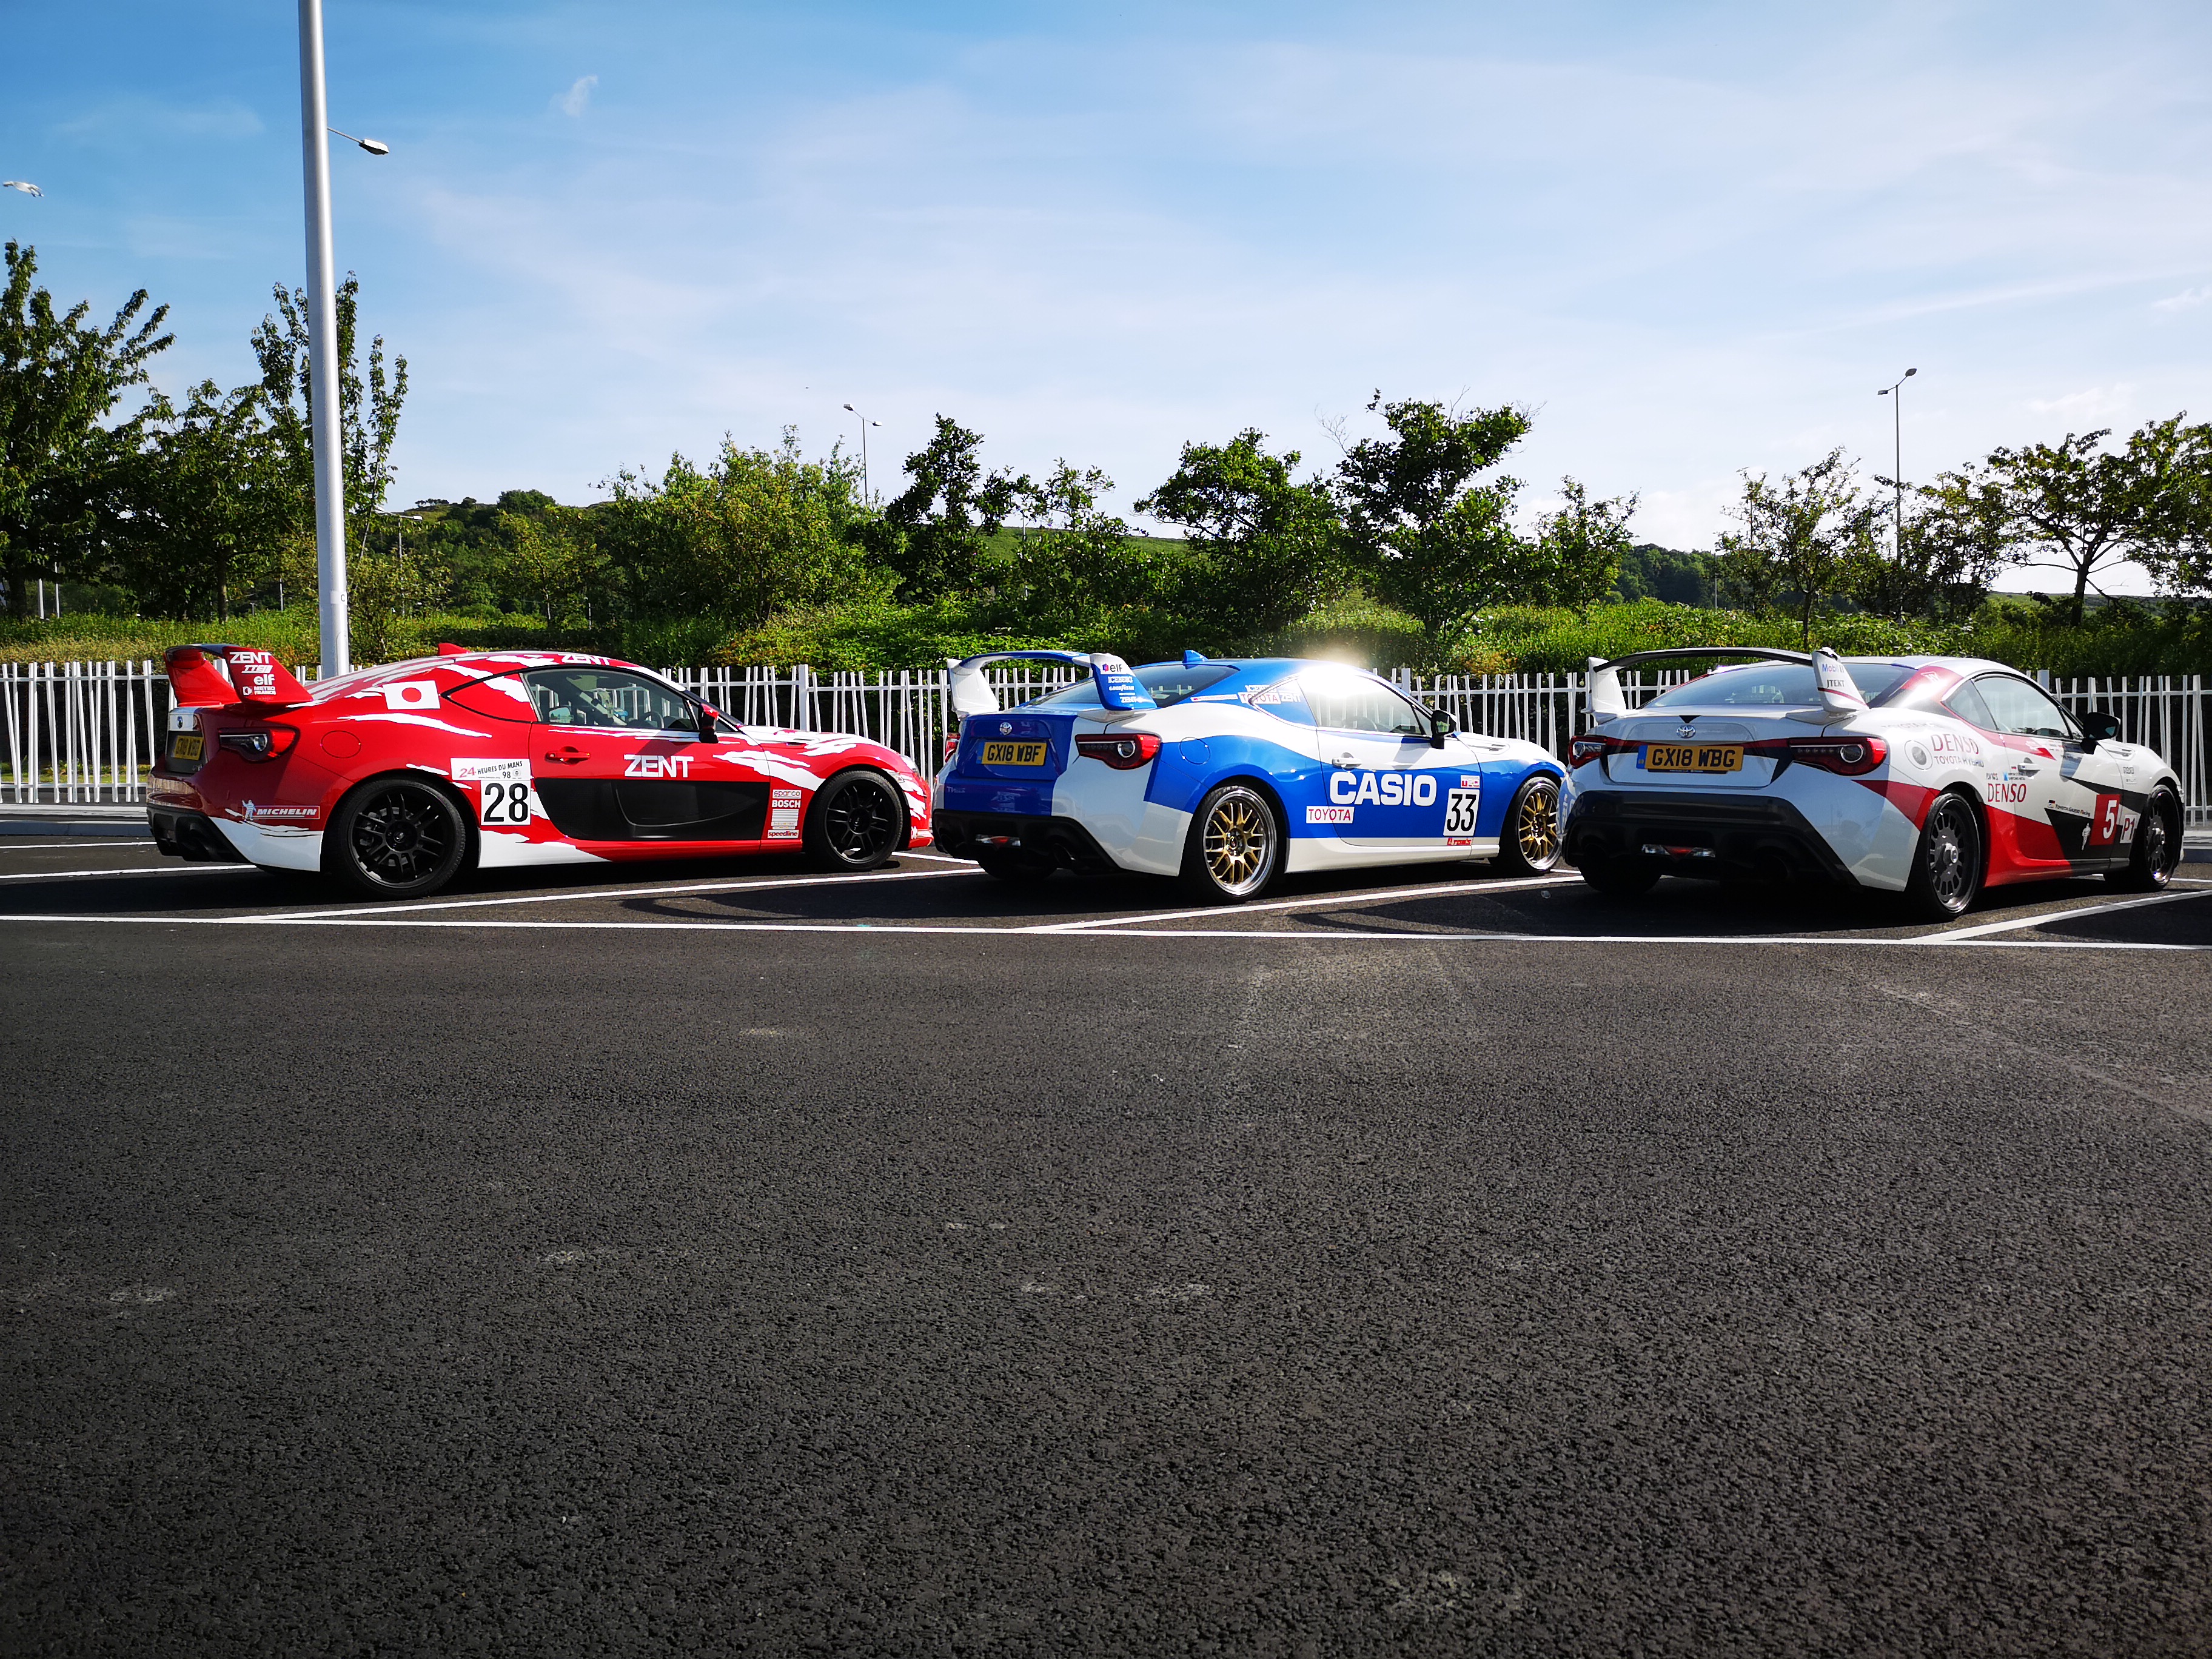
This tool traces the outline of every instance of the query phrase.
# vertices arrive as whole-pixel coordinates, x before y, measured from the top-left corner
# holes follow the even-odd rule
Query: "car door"
[[[538,798],[562,835],[574,841],[725,843],[763,841],[771,803],[772,781],[732,763],[736,747],[699,741],[697,705],[669,687],[630,671],[590,665],[533,670],[522,676],[533,705],[530,765]]]
[[[2132,833],[2133,817],[2122,801],[2120,763],[2116,756],[2088,747],[2077,725],[2038,685],[2013,675],[1992,674],[1978,677],[1973,684],[1990,712],[2004,746],[2007,782],[2025,782],[2028,812],[2022,825],[2022,856],[2055,867],[2103,866],[2125,848],[2125,833]],[[2036,834],[2033,819],[2039,815],[2044,830]]]
[[[1340,842],[1381,862],[1466,856],[1480,807],[1481,757],[1464,740],[1451,736],[1441,749],[1432,744],[1427,712],[1384,683],[1356,672],[1309,670],[1299,680],[1313,716],[1320,759],[1328,769],[1328,804],[1342,816],[1334,826]]]

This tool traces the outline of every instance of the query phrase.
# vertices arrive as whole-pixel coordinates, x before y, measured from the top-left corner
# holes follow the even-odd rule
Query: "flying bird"
[[[21,180],[0,180],[0,186],[17,191],[34,198],[42,197],[43,191],[34,184]]]

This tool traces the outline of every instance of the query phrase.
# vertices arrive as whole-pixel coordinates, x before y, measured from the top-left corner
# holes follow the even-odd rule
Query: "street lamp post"
[[[869,479],[867,430],[872,426],[880,428],[880,422],[869,420],[849,402],[842,405],[847,411],[855,413],[860,427],[863,453],[863,472],[864,500],[872,498]]]
[[[327,118],[321,0],[299,0],[303,168],[309,308],[310,394],[317,537],[322,673],[325,678],[346,672],[350,666],[337,337],[330,191]],[[370,155],[386,155],[390,148],[380,141],[340,133]]]
[[[1892,398],[1893,416],[1893,480],[1895,494],[1895,532],[1897,556],[1902,556],[1901,391],[1905,380],[1917,375],[1917,368],[1908,368],[1904,375],[1890,387],[1879,390],[1877,395]]]

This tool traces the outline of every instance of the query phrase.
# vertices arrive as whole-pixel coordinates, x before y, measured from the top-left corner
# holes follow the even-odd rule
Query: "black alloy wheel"
[[[1924,823],[1914,858],[1905,897],[1908,908],[1919,921],[1940,922],[1955,919],[1971,907],[1981,890],[1984,867],[1983,839],[1979,822],[1968,799],[1956,793],[1945,793],[1935,801]]]
[[[464,865],[469,848],[467,821],[459,804],[442,790],[428,783],[403,777],[371,781],[347,797],[336,812],[325,842],[325,868],[362,892],[379,896],[404,898],[425,896],[443,887]]]
[[[1559,819],[1559,792],[1557,780],[1541,773],[1526,781],[1508,808],[1495,866],[1508,876],[1530,876],[1546,873],[1559,866],[1562,855]]]
[[[2126,867],[2107,873],[2107,883],[2125,891],[2154,892],[2167,888],[2185,850],[2181,803],[2172,790],[2162,784],[2154,789],[2140,818]]]
[[[817,790],[806,818],[803,841],[811,862],[822,869],[853,872],[878,868],[896,852],[908,813],[904,797],[889,778],[872,769],[855,769],[837,774]]]

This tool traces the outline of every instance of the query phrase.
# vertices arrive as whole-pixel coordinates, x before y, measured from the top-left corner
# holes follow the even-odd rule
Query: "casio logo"
[[[1328,791],[1331,802],[1338,805],[1371,804],[1388,805],[1431,805],[1437,800],[1437,784],[1434,776],[1424,773],[1337,771],[1331,775]]]

